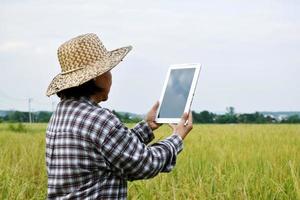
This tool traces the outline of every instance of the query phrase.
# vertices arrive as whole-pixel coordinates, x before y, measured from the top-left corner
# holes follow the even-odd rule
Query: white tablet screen
[[[184,68],[182,69],[172,69],[170,73],[169,79],[167,83],[166,89],[161,104],[160,111],[158,115],[159,118],[181,118],[182,115],[184,111],[189,94],[191,87],[195,71],[195,68]]]

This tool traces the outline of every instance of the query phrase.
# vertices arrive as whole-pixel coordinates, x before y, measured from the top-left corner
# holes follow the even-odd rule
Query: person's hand
[[[158,128],[158,127],[162,125],[163,124],[159,124],[155,122],[155,119],[157,111],[159,106],[159,102],[157,101],[151,109],[146,116],[145,120],[151,129],[154,130]]]
[[[189,112],[189,115],[188,113],[184,113],[181,118],[180,122],[176,125],[177,124],[169,124],[169,125],[173,130],[174,133],[179,135],[183,140],[188,134],[191,130],[192,130],[193,126],[192,112]]]

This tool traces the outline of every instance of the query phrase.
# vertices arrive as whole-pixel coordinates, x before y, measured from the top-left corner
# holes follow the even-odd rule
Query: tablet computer
[[[177,64],[175,65],[171,65],[168,71],[167,76],[165,80],[161,96],[159,101],[160,103],[157,113],[155,121],[158,123],[178,123],[180,120],[184,112],[189,112],[193,98],[199,75],[201,67],[201,64]]]

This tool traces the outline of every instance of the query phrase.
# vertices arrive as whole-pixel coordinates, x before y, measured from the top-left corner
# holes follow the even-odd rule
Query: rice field
[[[300,125],[194,125],[194,128],[184,142],[184,149],[178,157],[177,164],[174,170],[167,174],[161,174],[153,179],[129,182],[128,199],[247,199],[300,199]],[[2,123],[0,127],[0,199],[46,199],[47,181],[45,162],[45,134],[46,124],[37,124],[21,126]],[[166,137],[171,131],[168,126],[162,126],[156,133],[156,140]]]

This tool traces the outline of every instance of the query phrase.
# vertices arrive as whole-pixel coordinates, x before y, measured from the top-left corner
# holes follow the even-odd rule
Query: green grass
[[[161,174],[153,179],[131,182],[129,184],[129,199],[249,199],[300,199],[300,125],[196,125],[184,142],[184,149],[178,158],[176,168],[170,174]],[[0,199],[46,199],[47,181],[45,163],[45,134],[46,124],[25,125],[21,132],[7,124],[0,124]],[[156,140],[167,136],[170,131],[169,127],[163,126],[156,133]]]

